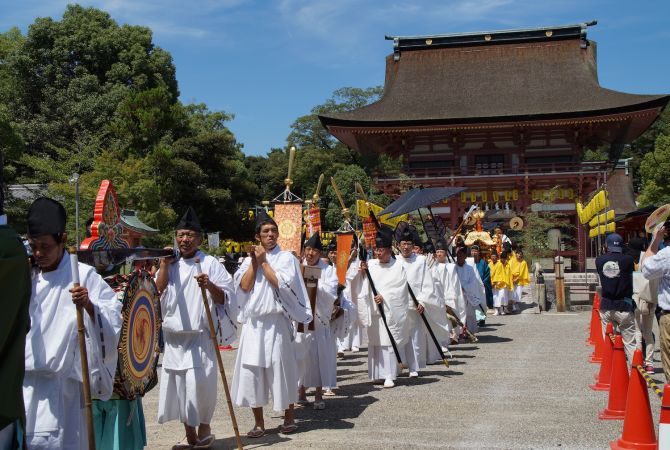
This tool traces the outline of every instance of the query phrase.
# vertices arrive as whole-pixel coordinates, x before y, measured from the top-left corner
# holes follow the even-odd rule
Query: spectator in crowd
[[[635,305],[632,298],[633,292],[633,282],[634,260],[630,255],[623,254],[623,239],[618,233],[612,233],[606,237],[605,243],[606,253],[596,257],[596,268],[599,276],[602,289],[600,312],[601,321],[604,333],[608,323],[612,323],[614,327],[622,337],[628,358],[631,362],[635,348],[635,319],[634,315]]]
[[[659,247],[665,235],[666,230],[666,226],[662,226],[653,234],[652,241],[645,253],[641,262],[641,271],[644,277],[649,280],[659,280],[658,292],[659,328],[659,344],[663,368],[666,380],[666,382],[670,382],[670,267],[670,249],[667,247],[659,251]]]
[[[636,347],[642,351],[644,356],[644,366],[647,373],[651,374],[656,373],[653,366],[654,336],[652,331],[653,325],[653,320],[657,302],[658,284],[658,280],[646,280],[639,269],[644,259],[644,249],[645,245],[642,239],[638,238],[631,238],[627,246],[625,253],[630,255],[634,260],[636,269],[633,275],[633,298],[636,305],[635,314],[636,336]]]

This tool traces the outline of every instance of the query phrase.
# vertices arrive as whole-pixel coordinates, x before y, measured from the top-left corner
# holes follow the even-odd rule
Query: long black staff
[[[219,348],[214,325],[205,288],[201,286],[201,293],[208,322],[210,331],[210,335],[217,359],[220,373],[222,380],[232,424],[234,430],[237,446],[237,448],[241,450],[243,448],[235,415],[232,403],[229,389],[221,356]],[[195,258],[195,263],[198,274],[203,274],[199,258]]]
[[[436,337],[428,322],[427,318],[423,312],[421,312],[420,315],[423,320],[425,326],[441,357],[443,362],[447,368],[449,368],[449,364],[442,350],[441,346]],[[414,294],[408,282],[407,287],[410,295],[414,303],[417,308],[419,307],[419,303]]]
[[[404,367],[395,341],[388,326],[384,309],[382,303],[378,303],[377,306],[386,330],[388,334],[390,340],[398,363],[400,367]],[[366,266],[365,272],[374,296],[379,295],[372,278],[368,268]],[[361,245],[359,252],[359,258],[361,262],[365,262],[367,259],[367,252],[365,248]]]

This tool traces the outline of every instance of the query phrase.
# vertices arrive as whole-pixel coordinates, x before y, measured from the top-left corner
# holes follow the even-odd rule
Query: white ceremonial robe
[[[240,281],[251,264],[251,258],[246,258],[234,276],[237,299],[237,321],[243,324],[231,388],[232,399],[235,405],[254,408],[268,405],[270,394],[273,399],[273,410],[278,411],[286,410],[290,404],[297,402],[298,371],[292,321],[307,324],[312,320],[312,313],[298,260],[292,253],[279,250],[279,246],[275,246],[266,256],[268,262],[276,274],[279,284],[279,288],[274,288],[265,277],[261,267],[257,269],[255,281],[250,292],[244,292],[240,286]]]
[[[334,303],[337,297],[338,280],[335,268],[320,260],[316,267],[322,268],[317,286],[317,293],[316,306],[313,312],[314,318],[314,330],[309,332],[307,324],[303,333],[297,333],[296,340],[296,345],[301,348],[297,351],[300,355],[298,363],[300,376],[298,385],[306,387],[335,387],[337,375],[335,344],[331,334],[330,321]]]
[[[354,346],[360,348],[367,345],[367,338],[366,327],[360,322],[357,311],[357,307],[355,303],[355,297],[352,291],[352,281],[358,276],[359,260],[354,257],[350,263],[346,274],[345,289],[343,292],[343,297],[347,298],[351,303],[350,323],[347,330],[343,336],[338,334],[337,339],[337,348],[338,352],[343,352],[347,350],[352,350]]]
[[[466,313],[466,319],[464,322],[469,330],[475,334],[478,330],[475,309],[481,305],[485,304],[485,290],[477,269],[475,266],[466,263],[461,266],[455,263],[454,271],[457,277],[461,287],[460,295],[463,299],[459,303],[463,303]]]
[[[466,324],[467,318],[467,313],[466,300],[462,293],[463,289],[455,269],[456,263],[446,263],[444,266],[442,282],[445,294],[445,302],[455,311],[458,318],[463,324]],[[457,326],[456,331],[457,335],[460,335],[463,331],[461,326]]]
[[[26,413],[26,440],[29,449],[88,449],[86,421],[83,405],[81,365],[75,307],[69,290],[73,287],[70,255],[65,253],[56,270],[49,272],[35,272],[32,281],[32,294],[29,308],[31,325],[26,338],[23,391]],[[83,314],[86,331],[86,343],[92,396],[106,401],[112,395],[118,355],[117,348],[122,321],[121,312],[122,304],[117,301],[115,293],[95,271],[93,267],[79,263],[78,268],[81,286],[86,288],[94,310],[94,320],[84,309]]]
[[[211,340],[209,326],[200,288],[195,278],[199,274],[194,259],[199,258],[203,274],[207,274],[211,282],[224,291],[225,295],[224,307],[214,304],[209,291],[207,297],[213,321],[216,317],[216,308],[223,312],[233,313],[235,306],[232,278],[217,259],[198,250],[192,258],[180,258],[168,267],[168,284],[161,297],[162,324],[165,347],[162,362],[158,411],[158,423],[164,423],[175,419],[192,427],[210,423],[216,406],[217,379],[216,354]]]
[[[352,294],[356,304],[360,322],[367,328],[368,342],[368,372],[371,380],[386,379],[396,380],[399,369],[389,336],[386,330],[367,277],[364,272],[359,272],[351,281]],[[409,312],[409,305],[411,301],[407,287],[407,280],[403,266],[393,258],[387,263],[381,263],[377,260],[368,260],[368,268],[372,279],[378,292],[385,299],[382,303],[390,333],[395,341],[404,364],[406,358],[402,351],[409,341],[410,330],[407,317]]]
[[[413,254],[406,258],[401,255],[397,256],[398,261],[404,266],[409,284],[417,300],[425,309],[424,314],[440,345],[446,345],[449,341],[449,328],[447,324],[446,312],[444,301],[439,297],[435,287],[432,270],[428,266],[426,256]],[[407,346],[407,364],[410,371],[416,371],[420,368],[425,368],[427,363],[431,363],[442,359],[422,319],[417,311],[413,301],[410,297],[410,310],[408,314],[410,327],[411,347]],[[410,351],[413,352],[414,357],[410,358]]]

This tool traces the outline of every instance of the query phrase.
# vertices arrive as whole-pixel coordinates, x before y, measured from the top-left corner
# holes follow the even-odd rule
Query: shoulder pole
[[[209,325],[210,335],[215,352],[220,373],[227,401],[230,416],[235,435],[237,446],[237,448],[241,450],[243,448],[235,415],[228,385],[216,335],[216,329],[215,329],[209,304],[206,292],[204,287],[201,287],[201,293],[208,322]],[[202,270],[199,257],[194,260],[198,274],[202,274]]]

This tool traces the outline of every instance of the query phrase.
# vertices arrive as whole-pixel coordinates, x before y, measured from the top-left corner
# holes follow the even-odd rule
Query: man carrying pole
[[[384,380],[383,385],[387,388],[393,388],[400,368],[397,357],[394,353],[395,347],[400,350],[400,359],[402,360],[402,349],[408,345],[410,332],[408,318],[410,299],[405,271],[401,264],[392,258],[392,230],[382,227],[377,233],[375,241],[376,246],[375,253],[376,259],[367,262],[361,261],[358,275],[351,280],[352,297],[357,305],[359,318],[363,326],[367,327],[368,339],[368,371],[371,381]],[[380,304],[385,315],[380,314]]]
[[[87,420],[82,399],[93,393],[97,398],[108,399],[112,394],[118,354],[116,350],[121,326],[121,303],[116,300],[116,295],[91,266],[72,262],[70,256],[65,250],[67,236],[65,232],[66,214],[62,205],[54,200],[40,197],[29,208],[27,221],[29,241],[36,264],[33,274],[30,308],[31,327],[26,338],[25,373],[23,384],[23,395],[26,408],[26,441],[29,449],[89,449],[87,427],[93,427]],[[83,322],[86,332],[84,347],[78,345],[77,307],[83,308]],[[83,386],[81,359],[87,356],[91,385]],[[81,392],[88,387],[91,393]]]
[[[441,353],[432,339],[426,325],[421,317],[429,306],[431,314],[424,316],[431,320],[429,325],[440,345],[447,345],[449,341],[449,334],[444,303],[437,295],[432,272],[428,266],[426,257],[413,252],[414,245],[418,240],[417,234],[405,229],[398,240],[400,254],[397,261],[404,267],[409,285],[417,301],[410,300],[410,310],[408,314],[408,321],[410,329],[410,342],[406,349],[406,363],[409,368],[409,377],[417,377],[420,368],[425,368],[426,364],[444,360]]]
[[[160,392],[158,412],[159,424],[178,419],[184,424],[186,437],[172,448],[178,449],[195,447],[208,448],[216,438],[211,432],[210,423],[215,409],[217,396],[216,349],[210,338],[210,329],[201,291],[203,287],[212,303],[221,304],[233,302],[233,289],[232,278],[221,264],[213,257],[198,249],[202,242],[202,228],[194,210],[190,206],[175,228],[175,236],[180,255],[179,259],[163,258],[156,276],[156,285],[161,295],[161,310],[163,317],[163,333],[165,345],[160,382]],[[202,270],[198,270],[199,263]]]

